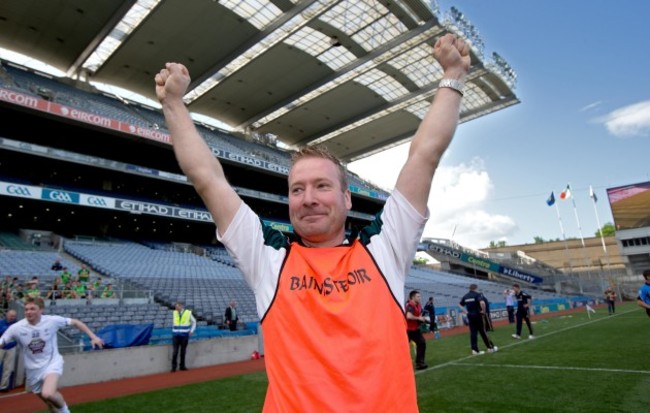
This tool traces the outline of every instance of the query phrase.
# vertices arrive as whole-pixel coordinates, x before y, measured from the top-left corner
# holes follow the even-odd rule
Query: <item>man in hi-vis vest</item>
[[[436,41],[432,54],[438,63],[435,70],[442,75],[432,103],[411,142],[408,157],[381,212],[365,228],[346,236],[345,225],[352,202],[346,167],[324,147],[306,146],[294,155],[288,177],[288,210],[293,233],[289,235],[267,226],[229,184],[221,164],[197,130],[183,100],[191,81],[187,67],[178,63],[168,63],[155,77],[156,88],[179,165],[205,203],[215,222],[217,240],[223,243],[254,294],[264,336],[265,362],[268,384],[263,413],[303,412],[394,412],[413,413],[418,411],[415,379],[406,330],[407,323],[403,305],[405,280],[429,215],[427,204],[434,173],[455,132],[459,117],[464,81],[470,66],[469,44],[452,34],[443,34]],[[376,313],[382,317],[368,317]]]
[[[173,346],[172,365],[171,372],[175,372],[178,365],[177,360],[180,347],[180,370],[184,371],[187,370],[185,361],[186,351],[190,336],[192,335],[196,327],[196,320],[192,314],[191,310],[186,309],[183,303],[177,300],[173,314],[173,325],[172,330]]]

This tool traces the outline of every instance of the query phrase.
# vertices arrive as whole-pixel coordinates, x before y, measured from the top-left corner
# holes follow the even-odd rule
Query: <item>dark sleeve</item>
[[[409,312],[414,315],[415,315],[415,308],[411,305],[407,305],[406,308],[405,313],[409,313]]]

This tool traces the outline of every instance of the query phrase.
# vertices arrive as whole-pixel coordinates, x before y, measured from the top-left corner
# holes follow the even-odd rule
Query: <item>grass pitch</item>
[[[528,341],[525,326],[521,341],[513,339],[514,325],[497,327],[490,335],[499,349],[498,353],[470,356],[469,333],[427,342],[426,358],[430,368],[416,373],[420,411],[442,413],[502,413],[597,412],[646,413],[650,404],[650,318],[635,304],[618,305],[616,315],[608,316],[606,309],[600,309],[589,318],[586,312],[534,320],[535,339]],[[215,381],[73,406],[74,413],[132,412],[157,413],[170,411],[199,413],[203,412],[244,413],[261,411],[267,384],[265,373],[256,373]]]

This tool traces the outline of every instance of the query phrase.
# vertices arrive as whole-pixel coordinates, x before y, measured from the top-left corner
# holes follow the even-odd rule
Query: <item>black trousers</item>
[[[516,333],[519,337],[521,334],[522,326],[522,322],[525,321],[528,328],[530,336],[531,335],[533,335],[533,331],[529,316],[528,311],[523,312],[519,311],[517,311],[516,316]]]
[[[615,313],[615,301],[613,300],[606,300],[606,301],[608,305],[608,312],[610,315]]]
[[[478,335],[480,334],[485,346],[489,349],[493,348],[494,346],[487,333],[484,323],[483,319],[483,315],[479,314],[468,314],[467,319],[468,317],[470,332],[470,342],[472,350],[479,351],[478,346]]]
[[[425,360],[426,342],[424,337],[419,329],[415,330],[407,330],[407,333],[409,340],[415,342],[416,346],[416,356],[415,360],[416,366],[423,365],[425,364]]]
[[[189,336],[185,336],[173,335],[173,346],[172,365],[172,369],[175,370],[178,365],[177,360],[180,347],[180,368],[185,370],[186,366],[185,361],[186,351],[189,340]]]

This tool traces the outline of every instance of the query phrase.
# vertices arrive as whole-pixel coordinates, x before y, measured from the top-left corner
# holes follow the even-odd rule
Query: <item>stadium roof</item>
[[[187,65],[193,78],[186,100],[191,111],[217,119],[246,134],[272,134],[289,147],[323,142],[344,161],[353,161],[411,139],[436,89],[442,74],[441,69],[431,56],[431,46],[439,36],[450,31],[464,36],[472,45],[472,65],[462,109],[461,122],[497,111],[519,102],[514,92],[516,74],[496,52],[486,59],[478,32],[460,12],[453,8],[442,18],[423,0],[126,0],[69,0],[63,1],[5,0],[0,3],[0,47],[33,57],[75,77],[117,86],[155,100],[153,78],[165,62],[174,61]]]

